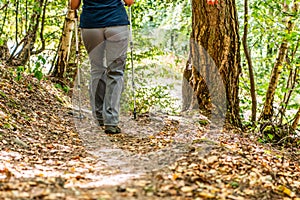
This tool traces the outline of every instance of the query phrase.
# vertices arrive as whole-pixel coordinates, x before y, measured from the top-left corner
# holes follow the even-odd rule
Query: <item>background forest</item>
[[[239,32],[241,44],[241,58],[242,74],[239,85],[240,111],[243,124],[252,130],[263,133],[260,141],[286,142],[294,138],[295,134],[299,134],[300,100],[299,70],[300,66],[299,1],[285,0],[280,1],[262,0],[255,0],[248,3],[246,0],[235,2],[238,12]],[[1,0],[0,7],[0,58],[2,63],[14,67],[12,74],[17,80],[22,78],[22,73],[31,73],[39,80],[46,78],[46,74],[57,78],[56,87],[67,93],[72,89],[76,74],[75,65],[74,38],[71,33],[74,28],[74,13],[68,10],[68,3],[63,0]],[[132,8],[132,23],[133,27],[135,74],[137,84],[141,87],[137,89],[137,106],[140,113],[146,112],[155,105],[168,108],[168,112],[178,112],[178,105],[174,104],[175,99],[166,91],[169,89],[178,90],[174,85],[149,84],[149,80],[174,78],[181,81],[183,71],[189,55],[189,40],[192,27],[192,15],[191,4],[189,0],[160,1],[138,0]],[[272,103],[274,112],[266,123],[262,123],[261,113],[263,112],[267,92],[270,87],[270,76],[274,73],[279,85],[273,85],[275,94]],[[81,62],[83,63],[87,58],[82,44],[80,45]],[[286,49],[284,57],[280,58],[280,51],[284,45]],[[124,95],[128,102],[132,102],[132,97],[129,93]],[[133,105],[129,105],[124,109],[132,109]],[[132,67],[128,63],[128,71]]]
[[[89,62],[81,39],[78,55],[75,46],[75,13],[68,8],[68,0],[0,0],[0,199],[79,199],[144,199],[156,200],[185,199],[254,199],[300,199],[300,87],[299,83],[300,57],[300,10],[300,0],[156,0],[136,0],[132,7],[133,49],[129,48],[125,78],[126,86],[122,99],[120,122],[121,134],[105,134],[103,128],[94,123],[89,107],[88,89],[89,77]],[[132,77],[135,84],[137,119],[132,118],[134,102]],[[79,96],[82,104],[79,110]]]

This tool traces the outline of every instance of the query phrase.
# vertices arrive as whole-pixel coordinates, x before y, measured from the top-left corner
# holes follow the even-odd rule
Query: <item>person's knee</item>
[[[114,60],[114,64],[117,66],[122,66],[124,68],[126,60],[126,56],[120,56],[120,57]]]
[[[104,73],[105,75],[106,68],[102,67],[104,68],[97,66],[92,66],[91,69],[91,73],[92,77],[96,78],[97,79],[101,78],[103,75]]]

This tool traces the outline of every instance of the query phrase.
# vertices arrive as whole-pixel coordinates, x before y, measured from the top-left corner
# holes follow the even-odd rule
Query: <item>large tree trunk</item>
[[[192,0],[192,11],[193,15],[192,20],[191,49],[192,55],[192,75],[190,83],[197,96],[199,107],[212,114],[222,118],[226,117],[226,121],[236,126],[241,126],[241,122],[239,114],[239,101],[238,97],[239,87],[239,76],[241,72],[240,61],[240,45],[239,40],[237,14],[234,0],[222,0],[216,5],[209,5],[205,0]]]
[[[71,50],[72,38],[72,32],[74,28],[74,19],[75,13],[74,11],[69,9],[69,10],[65,19],[64,26],[63,25],[62,35],[60,40],[60,44],[58,48],[58,55],[56,61],[54,65],[54,70],[52,74],[53,76],[58,78],[62,78],[66,76],[67,68],[69,64],[69,59]]]

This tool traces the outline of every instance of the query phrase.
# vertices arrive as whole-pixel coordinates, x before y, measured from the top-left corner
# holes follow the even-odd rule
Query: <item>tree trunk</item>
[[[11,65],[17,66],[22,65],[26,65],[29,59],[33,52],[35,41],[36,43],[38,28],[39,30],[39,25],[41,17],[42,12],[45,12],[45,8],[44,10],[40,9],[42,10],[34,10],[33,14],[31,16],[30,25],[25,36],[18,45],[12,53],[8,61]],[[42,8],[44,4],[44,0],[35,0],[35,3],[41,8]],[[20,52],[16,53],[16,51],[22,44],[22,48]],[[16,36],[16,41],[17,39],[17,35]]]
[[[266,120],[270,120],[273,116],[273,104],[276,88],[278,84],[281,72],[282,72],[283,64],[285,58],[287,54],[288,46],[288,42],[285,38],[280,46],[279,50],[278,51],[278,55],[275,63],[271,73],[271,76],[267,92],[266,93],[266,99],[264,103],[262,114],[261,113],[260,119]],[[287,30],[289,34],[292,29],[293,29],[294,25],[293,21],[288,21],[287,26]]]
[[[300,108],[299,108],[295,116],[292,126],[293,130],[296,130],[300,120]]]
[[[190,83],[192,76],[192,67],[191,52],[190,52],[188,60],[186,63],[186,66],[183,72],[182,87],[182,111],[186,111],[192,109],[199,109],[199,108],[196,95],[195,94],[193,91],[192,85]]]
[[[7,41],[3,41],[3,43],[4,44],[0,45],[0,62],[2,61],[6,61],[9,56],[10,55],[8,46],[7,45]]]
[[[66,76],[67,68],[67,67],[69,63],[69,59],[71,50],[72,38],[72,32],[74,28],[74,19],[75,13],[74,11],[69,9],[64,23],[62,34],[60,41],[60,44],[58,48],[58,55],[55,63],[54,70],[52,74],[52,76],[59,78],[62,78]]]
[[[238,97],[239,87],[239,76],[241,72],[240,59],[240,45],[239,40],[237,14],[234,0],[223,0],[215,5],[209,5],[206,1],[200,0],[192,0],[192,11],[193,15],[192,20],[191,48],[192,56],[192,76],[190,83],[197,96],[199,107],[210,113],[211,117],[218,116],[218,118],[226,117],[226,121],[236,126],[241,126],[241,122],[239,112],[239,101]]]

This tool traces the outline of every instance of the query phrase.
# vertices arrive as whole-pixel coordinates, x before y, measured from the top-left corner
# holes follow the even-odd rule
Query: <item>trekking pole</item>
[[[133,46],[132,29],[132,16],[131,7],[128,8],[129,13],[130,29],[130,49],[131,59],[132,79],[132,87],[133,93],[134,105],[133,116],[134,114],[134,119],[136,119],[136,104],[135,89],[134,76],[133,55]]]
[[[78,30],[78,17],[77,10],[75,10],[75,21],[74,19],[75,25],[75,40],[76,56],[77,73],[77,85],[78,93],[79,99],[78,97],[79,103],[79,116],[80,122],[82,118],[83,118],[81,106],[81,86],[80,75],[79,58],[79,51]]]

